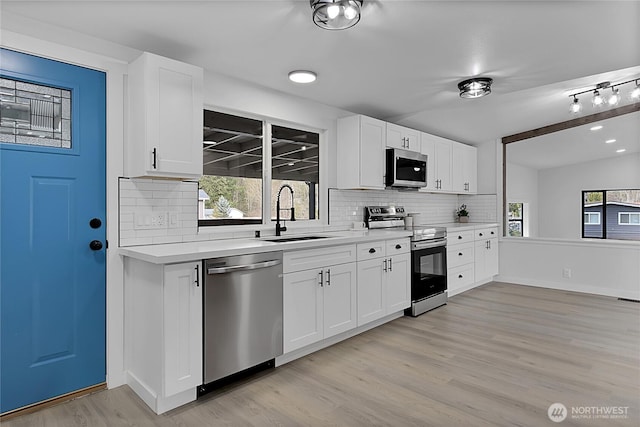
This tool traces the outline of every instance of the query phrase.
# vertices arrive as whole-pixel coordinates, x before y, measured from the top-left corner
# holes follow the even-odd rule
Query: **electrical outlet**
[[[135,229],[157,229],[168,228],[168,213],[164,212],[144,212],[140,213],[135,213]]]
[[[572,270],[569,268],[564,267],[562,273],[562,277],[565,278],[570,279],[572,276]]]

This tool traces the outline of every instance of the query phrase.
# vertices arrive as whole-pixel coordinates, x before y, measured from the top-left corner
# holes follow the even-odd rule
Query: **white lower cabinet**
[[[499,272],[498,255],[498,247],[497,228],[485,228],[476,230],[476,236],[474,253],[475,257],[475,281],[482,282],[489,280]]]
[[[450,227],[447,231],[447,283],[449,296],[455,295],[492,280],[494,276],[498,274],[498,230],[495,225],[481,224],[461,228],[457,227]]]
[[[355,244],[346,247],[315,249],[284,254],[284,272],[283,279],[284,307],[283,319],[284,354],[357,327],[356,326],[356,283]],[[339,264],[323,264],[327,260],[340,259],[343,254],[347,257],[341,260],[349,262]],[[299,271],[291,271],[301,267],[311,266],[312,268]]]
[[[358,327],[365,324],[409,307],[411,303],[410,288],[411,261],[409,250],[409,238],[389,241],[384,241],[358,244],[358,250],[357,275]]]
[[[196,387],[202,383],[202,279],[200,269],[201,262],[160,265],[125,257],[125,352],[127,383],[155,412],[159,414],[196,399]]]

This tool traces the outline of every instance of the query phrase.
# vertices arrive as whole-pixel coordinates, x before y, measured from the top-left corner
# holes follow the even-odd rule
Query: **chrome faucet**
[[[281,209],[280,204],[280,197],[281,193],[284,188],[288,188],[291,193],[291,203],[290,214],[291,212],[290,220],[295,222],[294,203],[294,192],[291,186],[287,184],[283,184],[280,188],[277,195],[276,210],[276,236],[281,236],[281,231],[287,231],[286,226],[280,226],[280,213]]]

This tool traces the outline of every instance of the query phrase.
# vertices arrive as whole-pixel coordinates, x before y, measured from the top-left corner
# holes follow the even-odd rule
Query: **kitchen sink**
[[[263,240],[271,242],[279,243],[286,242],[293,242],[298,241],[311,240],[329,238],[329,236],[328,236],[309,235],[311,236],[305,236],[279,237],[275,238],[263,239]]]

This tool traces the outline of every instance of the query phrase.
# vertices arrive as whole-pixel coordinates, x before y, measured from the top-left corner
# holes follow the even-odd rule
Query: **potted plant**
[[[458,216],[459,222],[464,223],[470,222],[469,221],[469,212],[468,212],[466,204],[463,204],[457,209],[456,214]]]

